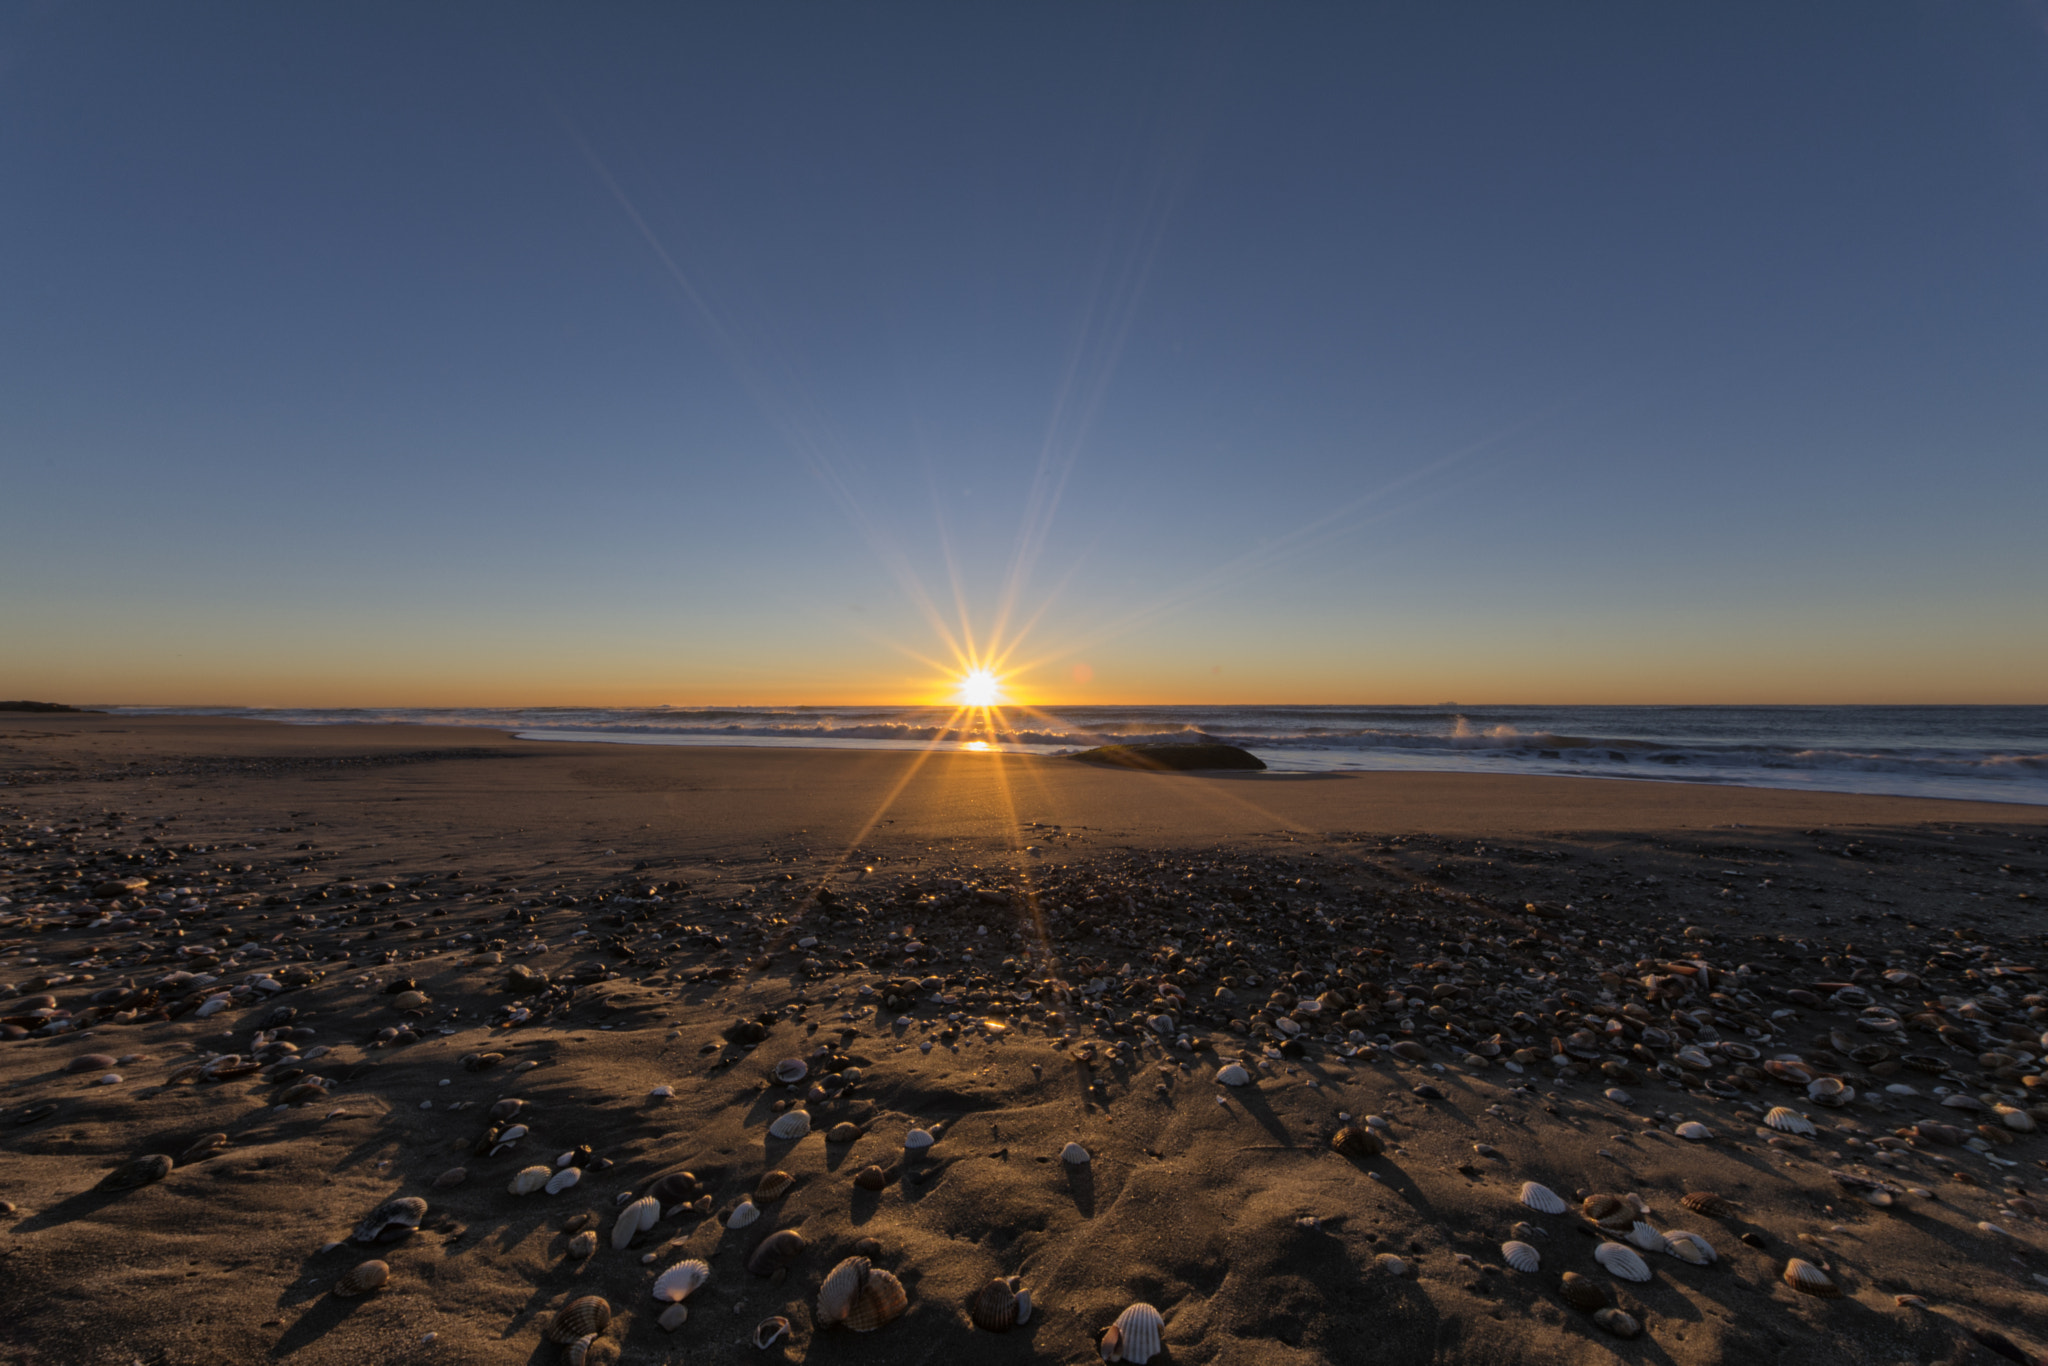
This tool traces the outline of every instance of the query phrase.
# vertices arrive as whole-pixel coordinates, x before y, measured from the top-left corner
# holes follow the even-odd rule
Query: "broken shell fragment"
[[[382,1260],[370,1260],[361,1263],[338,1279],[334,1287],[334,1294],[346,1298],[357,1297],[381,1288],[389,1279],[390,1267]]]
[[[1105,1362],[1129,1362],[1142,1366],[1160,1351],[1164,1320],[1157,1310],[1149,1304],[1137,1303],[1127,1308],[1098,1338],[1098,1351]]]
[[[1544,1214],[1561,1214],[1569,1207],[1564,1200],[1548,1188],[1536,1182],[1525,1182],[1521,1189],[1519,1197],[1521,1204]]]
[[[752,1342],[755,1347],[765,1350],[790,1331],[789,1320],[781,1316],[772,1316],[758,1324],[752,1334]]]
[[[427,1200],[419,1197],[397,1197],[379,1206],[359,1224],[353,1235],[353,1240],[360,1243],[393,1242],[408,1235],[417,1229],[428,1208]]]

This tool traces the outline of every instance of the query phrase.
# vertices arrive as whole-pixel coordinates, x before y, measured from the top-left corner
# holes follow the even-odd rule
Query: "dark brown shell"
[[[1633,1339],[1641,1334],[1640,1321],[1619,1308],[1606,1308],[1596,1311],[1592,1316],[1595,1323],[1612,1335],[1625,1339]]]
[[[767,1276],[790,1265],[804,1250],[807,1245],[802,1235],[792,1229],[784,1229],[770,1234],[757,1245],[747,1262],[748,1271],[758,1276]]]
[[[758,1205],[771,1203],[789,1192],[796,1185],[796,1179],[790,1172],[779,1170],[767,1172],[758,1182],[753,1196],[754,1202]]]
[[[907,1291],[893,1274],[885,1270],[875,1269],[870,1271],[845,1321],[845,1326],[856,1332],[874,1331],[901,1315],[909,1305]]]
[[[600,1296],[590,1295],[572,1300],[556,1313],[546,1329],[546,1335],[550,1341],[560,1344],[570,1343],[589,1335],[603,1333],[611,1321],[612,1311],[607,1301]]]
[[[1356,1159],[1365,1159],[1379,1156],[1384,1150],[1384,1142],[1369,1129],[1364,1127],[1346,1126],[1338,1130],[1332,1139],[1332,1147],[1341,1154]]]
[[[1574,1272],[1565,1272],[1561,1280],[1560,1293],[1567,1303],[1583,1311],[1594,1311],[1608,1306],[1610,1302],[1607,1292],[1598,1282]]]
[[[699,1191],[699,1183],[693,1172],[679,1171],[665,1174],[655,1179],[647,1191],[665,1210],[676,1205],[696,1199]]]
[[[1016,1325],[1018,1318],[1018,1303],[1016,1291],[1016,1278],[997,1278],[992,1280],[973,1297],[969,1306],[970,1317],[977,1328],[992,1332],[1007,1332]]]
[[[843,1121],[833,1125],[827,1135],[826,1142],[833,1144],[843,1144],[855,1142],[864,1132],[858,1125],[848,1121]]]
[[[857,1173],[854,1178],[854,1184],[859,1188],[870,1191],[879,1191],[889,1184],[889,1174],[879,1165],[869,1165]]]
[[[174,1168],[173,1158],[160,1154],[148,1154],[131,1159],[112,1170],[96,1187],[103,1191],[121,1191],[133,1189],[164,1179]]]
[[[1681,1204],[1691,1211],[1710,1218],[1723,1219],[1733,1213],[1733,1204],[1712,1192],[1699,1191],[1688,1193],[1681,1197]]]

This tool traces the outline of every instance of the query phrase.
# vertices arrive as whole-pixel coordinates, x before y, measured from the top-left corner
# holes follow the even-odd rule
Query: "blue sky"
[[[1069,701],[2048,701],[2048,5],[1353,6],[13,6],[0,14],[0,693],[108,701],[340,704],[872,701],[927,695],[946,649],[918,597],[985,638],[1014,595],[1021,695]]]

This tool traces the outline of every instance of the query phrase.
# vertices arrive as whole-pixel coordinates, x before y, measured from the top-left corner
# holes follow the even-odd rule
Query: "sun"
[[[993,672],[985,668],[975,668],[963,675],[956,690],[956,700],[963,706],[986,708],[998,705],[1002,700],[1000,681]]]

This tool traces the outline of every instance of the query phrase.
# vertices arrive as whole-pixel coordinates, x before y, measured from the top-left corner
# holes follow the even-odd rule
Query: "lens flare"
[[[984,708],[997,706],[1003,701],[1000,681],[990,669],[977,668],[969,671],[962,677],[956,691],[956,700],[963,706]]]

